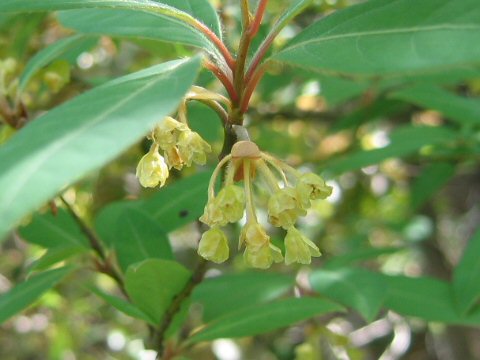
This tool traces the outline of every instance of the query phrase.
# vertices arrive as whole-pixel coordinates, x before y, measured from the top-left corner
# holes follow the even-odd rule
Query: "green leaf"
[[[385,306],[390,309],[403,315],[418,317],[424,320],[451,323],[461,323],[463,322],[456,313],[449,284],[439,280],[425,277],[417,278],[413,278],[402,276],[384,276],[388,286],[387,297],[385,301]]]
[[[189,338],[188,342],[193,343],[221,338],[232,338],[257,335],[285,327],[300,321],[306,320],[314,316],[320,315],[332,312],[342,311],[344,309],[339,305],[323,299],[312,297],[306,297],[302,298],[291,298],[264,304],[260,304],[239,310],[233,313],[228,314],[209,323],[203,327]]]
[[[203,213],[207,198],[207,190],[211,172],[201,172],[186,178],[176,181],[157,191],[150,198],[139,201],[123,201],[113,203],[102,209],[95,221],[95,227],[100,236],[105,243],[113,247],[115,239],[111,230],[117,227],[120,222],[121,215],[128,209],[132,209],[144,212],[157,221],[158,225],[164,233],[168,233],[194,221]]]
[[[389,158],[402,157],[412,154],[424,146],[447,142],[454,140],[458,137],[457,133],[444,127],[412,126],[405,126],[395,130],[390,136],[391,143],[387,146],[383,148],[372,150],[355,152],[332,161],[325,166],[331,171],[338,173],[354,170],[367,166],[381,162]]]
[[[81,247],[70,246],[65,246],[56,247],[49,249],[38,259],[34,261],[29,269],[30,272],[34,271],[38,271],[45,270],[58,263],[66,260],[78,255],[82,254],[88,251],[88,249]]]
[[[206,0],[169,0],[160,2],[148,0],[48,0],[41,1],[33,0],[3,0],[0,4],[0,12],[23,12],[69,10],[77,10],[69,14],[63,15],[63,20],[87,32],[128,36],[152,37],[167,41],[180,42],[207,49],[216,55],[216,50],[213,44],[202,34],[190,25],[196,19],[188,12],[202,16],[202,20],[207,21],[207,25],[212,26],[214,30],[219,32],[218,19],[213,9]],[[182,8],[190,10],[189,12],[181,11]]]
[[[0,324],[4,322],[8,319],[26,308],[33,303],[47,291],[54,286],[73,269],[70,267],[64,267],[62,268],[56,269],[44,272],[34,276],[16,286],[6,293],[0,295]]]
[[[190,272],[177,262],[166,260],[150,259],[137,264],[130,266],[126,274],[125,281],[126,290],[132,302],[152,319],[155,324],[159,324],[162,318],[164,313],[176,295],[178,295],[190,278]]]
[[[425,167],[419,176],[417,176],[412,186],[411,193],[411,201],[412,209],[416,210],[435,194],[455,173],[455,166],[448,163],[433,163]]]
[[[115,248],[119,264],[123,271],[126,271],[129,265],[151,258],[158,258],[168,260],[173,260],[173,254],[166,234],[158,223],[146,213],[136,210],[127,208],[121,215],[118,223],[116,227],[110,229],[111,235],[114,240],[113,246]]]
[[[383,278],[379,274],[359,268],[344,268],[335,270],[316,270],[310,276],[310,281],[312,288],[322,295],[332,299],[340,303],[351,307],[356,310],[369,322],[374,320],[383,304],[386,297],[386,283]]]
[[[394,92],[391,96],[396,99],[398,99],[412,103],[427,109],[437,110],[447,117],[461,125],[466,126],[476,126],[480,125],[480,99],[475,99],[462,97],[440,88],[436,86],[420,85],[408,88]]]
[[[238,310],[242,308],[249,307],[258,304],[268,302],[277,298],[293,288],[294,282],[293,277],[279,274],[263,272],[246,272],[248,273],[226,275],[207,279],[197,286],[192,295],[192,301],[201,303],[203,307],[203,317],[204,321],[209,322],[221,316]]]
[[[20,228],[19,233],[26,241],[46,248],[69,247],[77,247],[89,248],[89,243],[85,236],[81,231],[72,216],[65,210],[60,208],[55,216],[50,212],[43,214],[35,214],[30,224],[24,227]]]
[[[111,295],[97,288],[93,287],[89,287],[88,289],[121,312],[127,315],[147,322],[154,326],[159,325],[155,321],[137,307],[125,300],[116,296]]]
[[[19,85],[19,92],[23,91],[31,78],[35,75],[36,72],[47,65],[52,61],[66,57],[73,51],[78,53],[95,45],[97,41],[97,37],[88,37],[81,35],[75,35],[58,41],[40,51],[29,60],[20,78]]]
[[[460,7],[457,0],[372,0],[367,2],[340,10],[318,21],[299,34],[282,50],[272,57],[276,60],[324,72],[374,76],[385,75],[404,75],[410,73],[430,72],[437,70],[447,71],[451,68],[480,63],[480,48],[472,45],[480,42],[480,8],[477,0],[463,0]]]
[[[455,269],[453,279],[453,287],[456,303],[459,310],[462,315],[466,314],[478,301],[480,297],[480,227],[470,240],[463,253],[462,259]]]
[[[200,63],[200,58],[196,57],[190,60],[168,62],[115,80],[88,92],[60,106],[31,122],[0,148],[0,162],[2,166],[0,177],[0,239],[28,213],[37,208],[63,188],[79,179],[88,172],[98,168],[118,155],[151,129],[160,120],[173,111],[194,80]]]

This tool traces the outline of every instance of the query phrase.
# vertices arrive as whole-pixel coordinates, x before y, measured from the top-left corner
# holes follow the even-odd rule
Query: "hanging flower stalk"
[[[285,260],[286,264],[296,263],[309,264],[312,257],[320,256],[319,248],[296,228],[295,224],[298,218],[305,215],[313,200],[328,198],[333,189],[326,185],[322,178],[312,173],[301,173],[287,164],[266,153],[260,151],[257,145],[250,141],[240,141],[233,146],[231,152],[217,166],[210,181],[207,206],[200,220],[211,227],[204,233],[200,241],[198,252],[203,258],[220,264],[227,260],[230,252],[227,237],[221,228],[230,223],[234,223],[240,220],[246,211],[246,222],[240,234],[239,249],[244,246],[244,260],[249,266],[262,269],[269,268],[273,263]],[[284,228],[287,232],[285,239],[285,256],[283,256],[281,250],[270,242],[270,238],[258,220],[256,213],[253,184],[258,175],[262,176],[268,185],[271,194],[267,203],[268,221],[274,226]],[[227,169],[223,187],[215,195],[215,186],[219,173],[225,165]],[[243,179],[243,188],[235,183]],[[291,184],[289,178],[295,180]]]

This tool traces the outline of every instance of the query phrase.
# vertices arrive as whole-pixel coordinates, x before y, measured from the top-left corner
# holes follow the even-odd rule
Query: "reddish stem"
[[[265,40],[258,51],[257,52],[251,62],[245,77],[245,81],[247,84],[249,83],[268,50],[273,42],[277,34],[273,33],[271,33]]]
[[[263,18],[263,16],[265,12],[268,1],[269,0],[260,0],[259,4],[258,5],[254,20],[253,21],[250,26],[249,33],[251,38],[252,38],[257,34]]]
[[[221,81],[229,95],[233,103],[237,103],[239,99],[236,91],[231,81],[225,73],[216,65],[209,61],[205,61],[204,66],[209,70]]]
[[[250,100],[253,93],[256,87],[263,76],[265,72],[265,68],[264,67],[260,67],[253,75],[250,80],[247,84],[247,86],[243,95],[240,108],[242,113],[245,113],[248,109]]]
[[[218,38],[216,34],[205,25],[201,22],[197,22],[198,29],[204,33],[217,47],[223,56],[229,68],[233,70],[235,67],[235,61],[230,52],[226,47],[222,40]]]

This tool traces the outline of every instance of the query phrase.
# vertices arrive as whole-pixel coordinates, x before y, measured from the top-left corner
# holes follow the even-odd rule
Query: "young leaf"
[[[54,286],[73,269],[70,266],[57,269],[47,271],[31,277],[22,283],[16,286],[6,293],[0,295],[0,324],[16,314],[26,308],[38,299],[44,293]]]
[[[339,305],[320,298],[310,297],[304,297],[302,298],[291,298],[263,304],[259,304],[230,313],[207,324],[191,336],[188,342],[193,343],[221,338],[232,338],[257,335],[285,327],[303,320],[316,316],[332,312],[342,311],[344,309]]]
[[[455,173],[455,166],[448,163],[433,163],[425,167],[425,168],[419,176],[417,176],[412,186],[411,193],[411,201],[412,209],[416,210],[437,192]]]
[[[293,277],[284,275],[264,272],[246,272],[248,273],[226,275],[213,278],[207,279],[197,286],[192,295],[192,301],[201,303],[203,307],[203,317],[204,321],[209,322],[217,318],[240,309],[271,301],[277,298],[293,288],[294,282]]]
[[[380,274],[359,268],[344,268],[335,270],[317,270],[310,275],[310,281],[312,288],[322,295],[332,299],[340,303],[353,308],[363,315],[366,320],[370,322],[374,320],[383,304],[386,297],[387,284]]]
[[[220,32],[217,18],[214,10],[206,0],[169,0],[160,2],[149,0],[47,0],[40,1],[33,0],[1,0],[0,5],[0,12],[22,12],[68,10],[76,10],[69,14],[65,13],[61,17],[67,26],[71,26],[85,32],[92,33],[153,38],[166,41],[180,42],[206,49],[215,54],[217,49],[208,39],[191,25],[195,20],[194,16],[198,16],[207,21],[206,25],[212,25],[214,30]],[[189,12],[181,11],[188,8]]]
[[[159,324],[166,310],[175,296],[179,294],[186,284],[190,277],[190,272],[177,262],[166,260],[150,259],[137,264],[130,266],[126,274],[125,281],[126,290],[133,303],[153,320],[155,324]]]
[[[472,45],[480,42],[480,8],[477,0],[463,0],[460,7],[457,0],[372,0],[336,12],[318,21],[296,36],[285,48],[275,55],[272,59],[320,71],[327,72],[376,76],[383,75],[403,75],[414,72],[419,73],[440,70],[446,71],[450,68],[480,63],[480,48]]]
[[[126,271],[129,265],[151,258],[158,258],[168,260],[173,260],[172,250],[170,246],[168,238],[160,225],[151,217],[147,213],[132,209],[127,208],[122,214],[116,227],[110,229],[111,235],[114,240],[113,247],[115,248],[119,264],[122,270]]]
[[[88,241],[85,236],[81,231],[75,221],[67,211],[60,208],[55,216],[49,212],[42,214],[37,214],[33,216],[31,223],[24,227],[20,228],[19,232],[22,237],[28,242],[36,244],[46,248],[68,247],[80,247],[89,248]]]
[[[467,126],[476,126],[480,125],[480,100],[462,97],[433,85],[419,85],[417,86],[408,88],[394,92],[391,96],[394,98],[409,102],[428,109],[437,110],[460,125]]]
[[[454,294],[457,306],[461,314],[464,315],[477,303],[480,297],[480,227],[470,240],[464,251],[462,259],[455,269],[453,279],[453,286]]]
[[[155,66],[110,82],[86,93],[58,107],[30,123],[0,148],[0,162],[2,166],[0,177],[0,239],[4,236],[21,218],[38,207],[67,185],[79,179],[86,173],[99,167],[112,159],[134,143],[174,109],[193,82],[201,61],[197,57],[190,60],[175,61]]]
[[[30,59],[25,68],[20,78],[19,85],[19,92],[23,91],[31,78],[35,75],[36,72],[54,60],[62,58],[72,52],[79,53],[94,46],[98,39],[95,37],[80,35],[76,35],[62,39],[43,49]]]

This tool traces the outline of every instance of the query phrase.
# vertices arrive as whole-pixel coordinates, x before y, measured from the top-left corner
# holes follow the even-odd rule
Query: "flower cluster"
[[[208,199],[201,221],[211,227],[204,233],[200,241],[198,252],[205,259],[218,263],[226,261],[229,256],[228,236],[220,229],[225,225],[239,221],[246,210],[246,223],[241,232],[238,248],[245,246],[244,259],[248,266],[265,269],[277,262],[310,264],[312,256],[320,256],[319,248],[296,228],[295,224],[299,216],[304,216],[312,200],[328,198],[333,189],[326,185],[322,178],[312,173],[303,174],[276,158],[260,151],[255,143],[248,141],[240,141],[233,146],[231,154],[225,157],[217,166],[210,181]],[[253,193],[253,182],[258,174],[263,177],[271,191],[267,206],[269,222],[274,226],[284,228],[287,232],[285,239],[285,258],[279,248],[272,244],[268,235],[257,219]],[[217,195],[214,188],[218,175],[222,167],[228,163],[224,185]],[[235,181],[243,178],[243,187],[238,186]],[[274,175],[274,171],[279,174],[280,178]]]
[[[139,162],[136,170],[136,174],[142,186],[149,187],[163,186],[169,175],[169,169],[174,168],[180,170],[185,166],[190,166],[194,163],[201,165],[206,164],[206,153],[211,151],[210,145],[205,141],[201,137],[198,133],[191,130],[186,123],[180,122],[170,117],[166,117],[152,132],[151,136],[153,143],[148,153],[144,155]],[[163,157],[158,151],[163,150]]]

